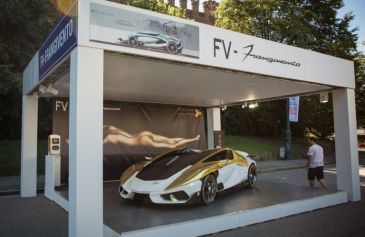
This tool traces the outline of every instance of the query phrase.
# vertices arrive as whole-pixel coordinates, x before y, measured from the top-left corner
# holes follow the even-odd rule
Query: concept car
[[[142,48],[167,52],[173,54],[177,54],[182,52],[183,46],[181,41],[173,37],[167,35],[156,33],[143,32],[139,32],[135,34],[130,36],[125,40],[121,38],[117,39],[122,43],[120,44],[125,45],[131,47]]]
[[[189,149],[176,149],[148,160],[137,163],[128,168],[120,177],[120,183],[119,192],[121,197],[125,199],[147,200],[153,203],[164,204],[182,204],[198,200],[205,204],[210,204],[214,202],[217,193],[237,185],[244,184],[250,187],[254,186],[256,182],[256,165],[255,161],[249,158],[247,153],[224,148],[201,151]]]

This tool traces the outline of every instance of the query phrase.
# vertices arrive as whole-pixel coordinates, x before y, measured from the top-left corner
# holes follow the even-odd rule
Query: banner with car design
[[[179,55],[196,58],[199,58],[199,27],[192,25],[170,20],[168,20],[141,13],[133,12],[124,9],[116,8],[96,3],[91,3],[90,8],[90,40],[94,41],[114,44],[122,46],[161,52],[175,55]]]

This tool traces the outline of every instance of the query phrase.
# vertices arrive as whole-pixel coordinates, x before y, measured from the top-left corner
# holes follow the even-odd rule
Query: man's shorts
[[[312,180],[311,181],[315,179],[316,178],[318,179],[316,180],[323,179],[324,177],[323,166],[319,166],[314,168],[309,168],[308,175],[308,180]]]

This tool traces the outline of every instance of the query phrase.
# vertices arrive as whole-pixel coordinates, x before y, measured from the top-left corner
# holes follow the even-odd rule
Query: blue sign
[[[48,37],[41,47],[39,51],[39,80],[47,73],[68,53],[76,46],[77,42],[77,28],[76,19],[68,16],[64,16]]]
[[[289,121],[294,122],[298,122],[299,108],[299,101],[300,97],[298,96],[294,96],[296,97],[289,97],[289,110],[288,108],[289,114],[288,113],[289,118]]]

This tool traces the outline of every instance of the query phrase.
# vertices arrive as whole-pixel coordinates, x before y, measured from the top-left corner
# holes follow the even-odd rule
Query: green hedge
[[[21,142],[17,140],[0,140],[0,176],[15,176],[20,175],[20,160]],[[47,140],[39,140],[38,143],[38,149],[37,154],[38,152],[37,170],[39,175],[44,175],[44,164],[45,166],[44,160],[47,153]]]

